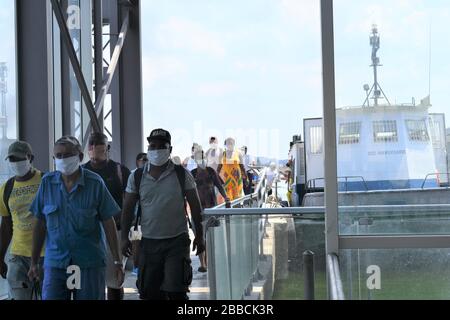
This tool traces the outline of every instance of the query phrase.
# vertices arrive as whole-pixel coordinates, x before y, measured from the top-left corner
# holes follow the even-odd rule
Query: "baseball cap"
[[[82,147],[78,139],[72,136],[65,136],[56,141],[55,145],[70,145],[74,147],[80,154],[84,152],[82,152]]]
[[[155,129],[157,130],[153,130],[150,135],[147,139],[149,143],[153,140],[160,140],[168,143],[171,144],[171,136],[169,132],[163,129]]]
[[[20,159],[26,159],[28,155],[32,155],[32,149],[29,143],[22,141],[17,141],[10,145],[10,146],[8,150],[8,155],[5,160],[9,160],[8,159],[13,156],[16,157]]]

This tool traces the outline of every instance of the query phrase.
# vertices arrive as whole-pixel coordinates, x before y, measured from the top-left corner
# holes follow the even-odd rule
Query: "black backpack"
[[[181,188],[182,196],[184,200],[185,215],[186,215],[190,227],[192,230],[192,225],[188,216],[187,211],[187,206],[186,195],[185,184],[186,172],[183,166],[179,165],[175,165],[174,168]],[[135,171],[134,176],[135,188],[136,188],[139,200],[140,203],[140,193],[139,193],[142,180],[144,172],[144,168],[140,168]],[[137,230],[140,223],[141,218],[142,214],[142,210],[140,205],[138,205],[138,209],[137,216],[135,224],[135,230]]]
[[[11,211],[9,205],[9,200],[13,190],[15,182],[15,177],[12,177],[6,182],[4,191],[3,196],[3,201],[6,208],[9,216],[11,216]],[[45,174],[44,172],[41,172],[41,180]]]

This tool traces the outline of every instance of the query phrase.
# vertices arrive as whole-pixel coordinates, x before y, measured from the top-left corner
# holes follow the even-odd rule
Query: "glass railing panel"
[[[208,228],[207,237],[209,279],[211,299],[239,300],[243,299],[286,300],[304,300],[304,277],[303,252],[308,251],[314,252],[315,283],[315,299],[326,299],[326,260],[324,226],[323,214],[311,218],[297,217],[290,215],[271,216],[247,215],[245,216],[228,216],[217,219],[216,227]]]
[[[351,300],[447,300],[450,296],[450,271],[448,267],[448,257],[450,253],[450,249],[397,249],[393,250],[340,250],[340,268],[346,299]]]

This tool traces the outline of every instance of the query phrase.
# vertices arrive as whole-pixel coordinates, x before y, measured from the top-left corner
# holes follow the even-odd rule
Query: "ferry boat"
[[[378,69],[381,65],[377,53],[380,47],[380,39],[377,26],[373,26],[370,41],[372,49],[372,65],[374,76],[374,83],[372,87],[365,85],[366,99],[361,106],[343,107],[336,110],[338,184],[340,192],[365,192],[399,190],[411,190],[449,187],[449,176],[446,137],[445,114],[431,113],[430,95],[417,104],[413,101],[407,104],[391,104],[378,82]],[[304,119],[304,140],[299,136],[295,136],[291,145],[290,159],[293,166],[294,180],[291,186],[294,204],[301,204],[305,193],[322,192],[324,187],[324,155],[323,118]]]

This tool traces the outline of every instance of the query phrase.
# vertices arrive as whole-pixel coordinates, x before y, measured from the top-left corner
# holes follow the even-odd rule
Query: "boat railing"
[[[445,184],[445,187],[449,188],[450,186],[450,172],[446,172],[448,173],[431,173],[427,175],[426,176],[422,184],[421,189],[425,189],[426,184],[430,177],[435,177],[435,181],[436,179],[440,187],[444,186],[443,185],[441,181],[441,177],[444,176],[448,179],[446,180]]]
[[[338,177],[338,182],[343,183],[344,183],[345,187],[345,192],[349,192],[348,184],[349,186],[349,180],[353,180],[351,182],[355,182],[354,180],[360,180],[364,186],[365,190],[365,191],[369,191],[369,189],[364,177],[360,176],[345,176],[343,177]],[[308,180],[307,187],[307,193],[317,190],[316,183],[316,182],[326,180],[323,178],[318,178],[314,179]]]

